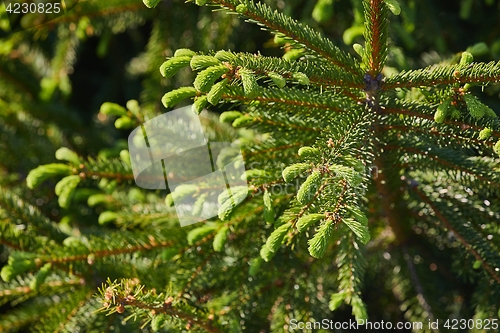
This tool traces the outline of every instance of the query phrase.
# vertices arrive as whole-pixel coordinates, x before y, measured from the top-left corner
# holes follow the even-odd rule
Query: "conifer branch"
[[[268,147],[261,147],[247,151],[247,150],[243,151],[244,158],[249,158],[252,156],[260,154],[264,154],[268,153],[277,152],[290,149],[296,149],[298,145],[299,146],[310,143],[311,142],[306,142],[302,143],[287,143],[275,145]]]
[[[499,177],[490,171],[492,170],[485,168],[482,171],[477,162],[473,163],[466,160],[461,163],[457,160],[450,160],[451,154],[447,156],[444,154],[451,153],[445,150],[441,151],[435,148],[430,154],[428,150],[423,150],[412,147],[404,146],[397,147],[390,145],[386,145],[384,148],[391,150],[395,149],[413,154],[416,154],[422,157],[438,163],[438,165],[444,165],[452,172],[458,171],[470,175],[487,184],[496,188],[500,188],[500,182],[494,178]]]
[[[434,321],[435,316],[430,305],[427,301],[424,295],[424,289],[416,271],[415,266],[408,252],[407,244],[402,244],[403,252],[407,257],[406,261],[410,276],[415,286],[415,292],[417,296],[418,302],[419,302],[429,318],[429,320]]]
[[[212,3],[220,5],[232,11],[236,12],[249,18],[251,22],[255,22],[264,28],[283,35],[293,40],[316,53],[322,58],[354,75],[359,75],[357,61],[349,55],[342,51],[327,39],[308,27],[276,11],[272,11],[272,9],[263,3],[255,3],[251,1],[246,2],[245,7],[238,11],[236,7],[241,3],[237,0],[211,0]]]
[[[383,172],[376,175],[375,184],[379,193],[383,199],[379,202],[383,207],[384,215],[392,231],[396,236],[394,241],[395,245],[406,244],[409,240],[409,228],[403,221],[405,220],[401,217],[405,214],[401,210],[402,205],[400,201],[401,193],[398,191],[393,190],[398,188],[400,184],[394,185],[395,180],[387,179],[386,175]],[[385,164],[389,164],[383,156],[376,158],[374,163],[378,170],[386,170]]]
[[[415,109],[401,108],[402,109],[387,107],[389,108],[383,108],[382,112],[387,114],[406,115],[417,118],[424,119],[431,121],[434,121],[434,116],[429,114],[421,113],[419,111],[415,111]],[[451,120],[444,120],[442,124],[445,125],[449,125],[453,129],[457,129],[463,132],[470,129],[475,130],[477,133],[489,126],[484,124],[478,124],[470,123],[465,121]],[[500,138],[500,124],[489,125],[499,130],[492,131],[491,135]]]
[[[50,220],[35,207],[24,201],[16,195],[4,189],[0,188],[0,208],[3,208],[4,212],[12,221],[16,221],[17,223],[30,221],[30,224],[36,227],[39,232],[48,236],[56,240],[60,241],[64,238],[64,234],[60,230],[56,223]]]
[[[314,62],[310,60],[292,61],[284,59],[264,56],[258,54],[238,53],[234,53],[230,51],[219,51],[213,56],[217,59],[237,73],[239,68],[251,69],[258,77],[268,77],[272,78],[274,73],[280,75],[285,81],[294,82],[294,75],[301,73],[305,74],[309,80],[311,84],[320,86],[339,87],[342,89],[352,88],[357,89],[361,89],[363,84],[359,77],[348,72],[340,71],[327,62],[322,63]],[[194,59],[200,59],[200,57]]]
[[[21,230],[15,225],[8,219],[0,221],[0,244],[4,245],[10,249],[18,251],[34,251],[40,247],[40,244],[43,244],[47,242],[47,237],[45,236],[38,235],[34,229],[28,230]]]
[[[438,128],[432,127],[428,128],[422,127],[419,128],[414,126],[400,125],[382,125],[378,127],[382,131],[387,131],[395,133],[407,132],[412,131],[426,135],[431,135],[435,136],[439,139],[445,138],[451,140],[455,143],[462,146],[467,144],[472,143],[479,145],[483,144],[492,147],[494,144],[494,142],[485,141],[478,139],[465,135],[461,135],[453,133],[446,133],[437,129]]]
[[[500,283],[500,277],[495,270],[488,263],[475,248],[475,246],[470,244],[465,238],[452,224],[440,211],[433,203],[428,196],[426,196],[424,192],[417,187],[419,186],[411,186],[412,191],[414,192],[431,208],[435,215],[444,226],[448,230],[452,231],[455,237],[457,238],[467,251],[471,253],[476,259],[482,263],[482,265],[492,278],[498,283]]]
[[[241,91],[235,87],[230,88],[222,96],[223,99],[230,101],[248,102],[252,100],[256,100],[269,105],[281,105],[293,107],[298,112],[303,112],[309,108],[332,111],[337,113],[348,112],[349,107],[346,100],[335,94],[328,93],[320,94],[312,92],[313,93],[305,93],[301,90],[295,89],[282,89],[278,91],[274,89],[269,89],[263,88],[258,96],[250,99],[244,96]]]
[[[35,75],[31,68],[21,67],[21,61],[26,59],[18,59],[20,60],[15,60],[8,63],[8,67],[6,62],[0,62],[0,76],[2,79],[3,85],[7,89],[15,87],[15,90],[22,91],[27,98],[28,101],[32,102],[39,93],[40,87],[35,84],[36,80]]]
[[[176,242],[167,240],[164,236],[158,233],[144,233],[140,234],[137,232],[133,233],[124,231],[110,233],[105,237],[94,237],[89,239],[90,244],[90,248],[78,248],[78,252],[84,253],[67,254],[68,249],[64,247],[52,249],[48,254],[37,257],[34,261],[38,267],[45,263],[61,264],[79,261],[88,261],[90,255],[93,259],[91,260],[112,256],[143,251],[148,251],[172,246]]]
[[[10,283],[0,284],[0,297],[1,299],[0,304],[7,303],[9,299],[13,299],[20,296],[25,296],[31,293],[36,295],[37,291],[33,290],[29,285],[29,279],[23,279],[21,284],[19,281],[11,281]],[[46,292],[48,289],[59,290],[59,291],[72,288],[79,285],[83,284],[82,278],[67,278],[63,280],[50,280],[50,278],[41,286],[42,292]]]
[[[189,276],[185,284],[179,291],[176,296],[177,298],[181,298],[187,291],[192,285],[195,278],[199,276],[203,269],[213,256],[213,253],[208,255],[207,256],[201,264],[196,267],[195,271]]]
[[[61,320],[58,327],[54,332],[54,333],[65,332],[66,328],[66,327],[70,322],[78,313],[86,303],[88,303],[92,296],[93,296],[94,292],[93,290],[90,290],[87,295],[86,295],[76,304],[75,304],[73,308],[62,321]]]
[[[270,119],[266,119],[262,117],[256,117],[258,118],[254,118],[254,120],[261,124],[270,126],[271,127],[291,128],[295,130],[303,131],[320,132],[323,130],[315,127],[311,127],[301,126],[297,124],[292,123],[290,120],[281,122],[275,120]]]
[[[125,306],[132,309],[133,311],[142,316],[146,316],[146,311],[150,312],[154,316],[165,314],[174,319],[179,319],[188,323],[189,330],[193,324],[203,328],[206,332],[215,333],[221,333],[218,327],[211,322],[202,319],[194,313],[189,312],[187,307],[182,305],[178,298],[177,299],[171,296],[167,297],[163,294],[156,295],[156,291],[146,291],[144,286],[136,286],[137,283],[131,280],[124,280],[114,282],[108,281],[108,286],[101,289],[101,293],[103,300],[103,307],[100,311],[106,311],[110,314],[115,312],[122,313],[126,310]]]
[[[386,79],[382,90],[391,90],[397,88],[426,87],[435,86],[447,86],[468,83],[479,83],[483,85],[490,83],[496,83],[500,82],[500,62],[490,62],[486,63],[473,63],[465,67],[462,65],[445,65],[438,66],[434,65],[421,69],[404,71]]]
[[[91,179],[95,180],[106,179],[115,180],[119,183],[126,181],[130,181],[134,179],[130,165],[125,164],[122,160],[116,159],[95,159],[89,158],[89,160],[74,169],[74,174],[78,174],[81,178],[86,179]]]
[[[365,28],[364,32],[365,36],[367,60],[368,64],[367,65],[368,73],[374,78],[381,72],[385,63],[387,52],[388,22],[387,18],[388,14],[387,6],[383,0],[364,0],[363,4],[365,12]]]
[[[58,303],[52,300],[50,305],[46,307],[45,311],[39,320],[37,327],[48,331],[57,332],[65,329],[60,325],[68,319],[68,312],[70,317],[73,311],[78,311],[85,304],[92,295],[95,292],[86,286],[74,292],[68,292],[60,295],[59,302],[69,311],[58,311],[58,307],[53,305]]]
[[[343,300],[352,306],[352,312],[356,319],[357,320],[366,319],[367,315],[365,305],[359,296],[360,294],[363,274],[366,263],[362,255],[360,255],[359,251],[349,251],[343,252],[348,248],[354,249],[359,246],[356,241],[353,234],[349,232],[341,237],[338,243],[338,251],[343,254],[337,256],[337,260],[336,265],[339,269],[339,292],[332,295],[330,303],[330,309],[335,310]]]
[[[145,77],[143,84],[144,89],[141,94],[141,100],[146,107],[143,109],[148,110],[148,105],[151,105],[153,110],[157,108],[163,92],[161,88],[161,77],[156,75],[158,69],[164,61],[164,53],[169,47],[168,43],[165,37],[164,33],[170,29],[170,23],[166,20],[155,20],[152,28],[151,37],[148,41],[147,49],[145,54],[147,58],[148,70],[150,74]],[[150,119],[151,119],[160,114],[156,114],[154,115],[150,115]]]

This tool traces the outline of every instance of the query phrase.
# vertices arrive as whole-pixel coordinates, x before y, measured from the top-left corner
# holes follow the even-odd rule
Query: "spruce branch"
[[[306,112],[310,108],[341,113],[342,112],[348,112],[350,101],[335,93],[327,92],[321,94],[316,92],[306,93],[301,90],[292,88],[276,90],[263,88],[261,91],[260,95],[252,99],[251,100],[257,100],[269,106],[278,105],[283,105],[284,108],[298,112]],[[250,100],[243,96],[240,89],[236,87],[231,87],[223,94],[222,98],[232,101],[245,102],[249,102]]]
[[[0,303],[3,304],[13,301],[20,297],[35,297],[41,294],[47,294],[54,291],[68,291],[75,287],[83,284],[83,280],[79,277],[67,278],[68,277],[63,278],[52,276],[48,278],[38,290],[31,288],[29,284],[33,277],[28,276],[26,277],[20,278],[9,282],[0,284],[0,295],[1,299]]]
[[[127,308],[132,310],[136,316],[147,317],[149,312],[153,317],[165,314],[174,321],[181,320],[186,323],[189,328],[193,325],[199,326],[207,332],[216,333],[221,332],[215,324],[209,321],[205,321],[196,314],[196,310],[183,303],[180,298],[165,295],[162,293],[158,294],[153,290],[146,290],[144,285],[138,285],[138,281],[122,279],[121,281],[107,281],[107,285],[103,285],[99,292],[104,305],[99,311],[105,311],[109,314],[116,312],[121,313],[125,312]]]
[[[170,240],[159,232],[141,232],[143,233],[124,231],[110,233],[99,237],[88,237],[88,247],[78,239],[71,240],[71,242],[67,242],[68,246],[52,247],[46,254],[38,256],[33,260],[38,267],[45,263],[60,264],[65,264],[78,261],[92,262],[99,259],[130,253],[166,248],[173,246],[175,242]]]
[[[46,236],[42,236],[37,233],[35,229],[21,230],[16,224],[8,223],[12,220],[6,219],[0,222],[0,244],[4,245],[10,249],[18,251],[34,251],[40,247],[40,244],[44,244],[47,243],[48,239]]]
[[[477,160],[473,162],[474,161],[467,160],[465,156],[457,156],[457,152],[446,149],[442,149],[434,148],[431,152],[411,146],[411,147],[403,145],[398,147],[395,147],[390,145],[386,145],[385,148],[389,150],[397,149],[397,150],[411,154],[415,154],[430,161],[435,162],[435,168],[444,166],[449,169],[449,173],[457,173],[457,179],[459,179],[458,175],[469,175],[478,180],[483,182],[489,186],[493,186],[493,190],[500,188],[500,181],[496,179],[499,177],[498,172],[494,172],[488,164],[481,167],[481,165]],[[468,178],[464,176],[463,182],[469,182]]]
[[[430,113],[435,111],[432,107],[427,107],[415,105],[412,106],[406,105],[399,108],[391,106],[385,107],[381,109],[381,112],[385,114],[398,115],[405,115],[411,117],[408,121],[413,126],[421,124],[428,126],[432,129],[444,130],[448,130],[464,134],[464,137],[468,137],[471,139],[473,132],[478,134],[483,130],[487,128],[493,129],[489,133],[490,136],[494,138],[500,138],[500,123],[495,119],[482,119],[471,121],[467,118],[462,120],[449,119],[445,120],[441,123],[439,129],[433,121],[435,116]],[[391,119],[386,119],[389,121],[395,121]],[[422,121],[417,122],[416,118]],[[425,122],[424,120],[429,120],[429,122]],[[396,119],[399,124],[400,120]]]
[[[243,153],[244,158],[249,158],[256,155],[261,154],[273,153],[287,150],[291,149],[296,150],[297,146],[302,146],[303,143],[290,143],[286,142],[284,143],[278,142],[274,142],[276,143],[268,144],[264,143],[256,146],[248,147],[248,152],[246,149]],[[304,142],[306,144],[310,142]]]
[[[477,146],[484,145],[492,147],[495,143],[490,141],[486,142],[479,139],[473,138],[469,135],[464,135],[456,134],[452,131],[448,132],[444,132],[445,129],[441,128],[439,130],[435,127],[425,126],[419,127],[408,125],[382,125],[378,128],[382,131],[387,131],[393,133],[397,133],[413,131],[413,132],[418,133],[422,136],[427,135],[435,136],[437,141],[451,141],[457,146],[466,146],[470,144],[473,144]]]
[[[341,303],[343,301],[352,306],[352,312],[356,319],[357,320],[362,320],[367,318],[366,307],[360,297],[360,290],[364,273],[365,261],[362,255],[358,252],[359,246],[351,233],[342,236],[339,241],[338,248],[339,254],[336,259],[336,265],[339,269],[339,282],[338,293],[331,296],[330,305],[329,304],[331,310],[335,310]]]
[[[358,68],[357,61],[349,55],[338,48],[329,40],[310,28],[272,9],[263,3],[255,3],[249,0],[238,12],[237,7],[241,2],[237,0],[214,0],[210,3],[218,4],[232,11],[234,11],[248,18],[252,22],[256,23],[265,29],[277,33],[281,34],[295,41],[299,44],[314,52],[334,65],[342,68],[348,72],[355,75],[360,75]]]
[[[500,82],[500,62],[492,62],[485,63],[473,63],[464,68],[462,65],[434,65],[421,69],[404,71],[391,77],[386,78],[383,88],[383,90],[391,90],[397,88],[426,87],[445,86],[468,83],[477,83],[484,85],[491,83],[496,83]]]
[[[481,254],[476,250],[476,246],[468,241],[461,232],[454,227],[450,220],[441,213],[441,212],[426,194],[416,186],[412,186],[411,189],[431,208],[435,215],[447,230],[452,231],[454,235],[460,242],[466,250],[472,254],[476,260],[480,261],[483,267],[494,280],[498,283],[500,283],[500,275],[492,268]],[[492,253],[490,252],[484,252],[487,253]]]
[[[4,189],[0,188],[0,208],[2,208],[3,215],[8,217],[12,221],[17,224],[25,223],[30,221],[30,225],[34,226],[40,234],[44,234],[57,241],[61,241],[64,239],[64,235],[56,223],[50,220],[43,214],[42,214],[38,208],[26,202],[16,195]]]
[[[9,313],[0,315],[0,328],[4,331],[14,331],[19,330],[27,326],[31,323],[38,321],[46,311],[46,310],[49,305],[47,302],[38,302],[34,305],[17,307],[16,309],[9,311]]]
[[[327,63],[316,63],[311,60],[297,61],[292,62],[288,60],[272,57],[266,57],[259,54],[234,53],[229,51],[220,51],[215,54],[215,58],[231,64],[233,68],[240,67],[250,69],[258,75],[273,77],[272,76],[278,74],[286,81],[293,81],[295,73],[305,73],[311,84],[334,87],[349,88],[362,88],[359,75],[354,75],[348,72],[339,71],[334,67]]]
[[[316,132],[317,133],[323,131],[319,128],[315,127],[310,127],[302,126],[299,124],[294,124],[292,120],[290,119],[284,119],[280,122],[279,120],[273,119],[266,119],[263,117],[258,117],[253,119],[255,120],[255,121],[262,124],[270,127],[274,127],[291,128],[295,130]]]
[[[432,321],[434,320],[435,316],[430,305],[429,305],[424,294],[424,289],[421,282],[416,270],[413,262],[408,252],[408,248],[406,244],[402,244],[403,252],[407,258],[406,260],[409,273],[415,287],[415,292],[417,296],[418,301],[424,310],[427,317]]]
[[[129,181],[134,179],[131,168],[129,164],[124,163],[122,159],[97,159],[89,158],[87,161],[79,165],[75,172],[83,178],[91,179],[95,180],[106,179],[115,180],[118,182]]]

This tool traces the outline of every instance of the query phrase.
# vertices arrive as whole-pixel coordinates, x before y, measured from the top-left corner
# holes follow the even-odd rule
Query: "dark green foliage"
[[[373,322],[423,322],[423,329],[413,332],[431,332],[427,321],[454,319],[497,319],[500,312],[500,224],[500,124],[499,120],[500,42],[492,32],[499,30],[498,5],[491,0],[450,2],[391,0],[246,1],[241,0],[165,1],[116,0],[110,1],[81,1],[72,11],[45,25],[11,35],[5,13],[0,13],[0,273],[0,332],[280,332],[298,330],[292,323],[313,323],[327,319],[337,323],[367,319]],[[210,142],[232,142],[214,162],[220,168],[242,154],[248,186],[233,186],[218,197],[218,216],[184,228],[179,225],[175,203],[193,200],[193,216],[202,213],[207,196],[197,185],[183,184],[171,190],[147,190],[136,187],[126,139],[131,130],[175,107],[192,103]],[[253,29],[242,20],[258,24],[265,32]],[[201,112],[207,108],[221,114]],[[457,18],[467,21],[466,29]]]

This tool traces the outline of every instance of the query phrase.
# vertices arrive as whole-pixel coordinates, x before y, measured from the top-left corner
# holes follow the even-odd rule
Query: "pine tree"
[[[486,46],[482,43],[425,68],[399,70],[388,65],[401,55],[390,43],[389,18],[413,12],[409,5],[392,0],[364,0],[354,10],[358,17],[342,38],[353,43],[361,31],[365,45],[353,44],[354,53],[346,52],[315,30],[262,2],[242,0],[195,1],[197,5],[224,9],[274,34],[274,43],[283,47],[282,58],[218,48],[209,52],[180,48],[158,63],[166,46],[161,42],[167,18],[156,16],[145,57],[150,76],[145,80],[141,103],[131,100],[124,106],[106,101],[100,108],[99,119],[113,119],[117,129],[130,130],[163,113],[158,103],[171,110],[191,98],[195,114],[208,107],[223,111],[219,117],[203,114],[202,120],[211,141],[233,141],[243,153],[250,194],[237,206],[222,200],[219,216],[188,227],[180,227],[172,202],[186,196],[202,204],[205,199],[198,188],[148,191],[136,187],[128,150],[116,143],[112,152],[92,159],[67,148],[64,134],[36,144],[62,147],[53,152],[57,161],[44,157],[25,179],[27,187],[34,190],[52,178],[58,205],[68,212],[57,224],[42,209],[30,204],[27,189],[14,187],[6,180],[0,193],[2,244],[10,250],[7,264],[2,268],[0,290],[2,303],[10,302],[12,308],[0,318],[0,329],[13,332],[27,325],[39,331],[122,331],[281,332],[296,329],[295,324],[319,322],[325,318],[337,323],[350,320],[423,322],[414,332],[431,331],[428,320],[474,319],[476,331],[491,331],[500,311],[499,201],[500,173],[500,126],[497,113],[486,104],[487,92],[499,92],[500,62],[474,62]],[[319,0],[311,13],[316,23],[327,22],[334,17],[333,2]],[[42,95],[33,87],[33,96],[49,96],[65,84],[57,71]],[[162,77],[176,81],[163,97]],[[461,15],[470,15],[470,2],[465,0]],[[54,68],[70,61],[54,58]],[[231,159],[235,146],[222,152]],[[152,9],[161,1],[143,1]],[[404,36],[400,21],[396,21],[397,33]],[[80,40],[77,34],[67,48]],[[141,12],[145,17],[155,10]],[[439,326],[444,332],[452,327]]]

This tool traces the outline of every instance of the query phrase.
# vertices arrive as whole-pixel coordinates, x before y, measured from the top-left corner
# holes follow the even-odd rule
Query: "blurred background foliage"
[[[96,228],[99,209],[83,204],[92,193],[85,189],[75,192],[74,201],[83,203],[69,212],[59,207],[53,181],[31,191],[25,185],[25,177],[30,170],[42,164],[53,163],[55,151],[62,146],[69,147],[81,156],[116,157],[126,146],[126,134],[116,129],[112,120],[98,112],[103,102],[114,102],[124,106],[129,100],[138,100],[145,118],[151,118],[166,111],[159,101],[165,92],[191,83],[193,79],[191,71],[184,71],[172,78],[161,78],[158,68],[177,48],[189,48],[196,51],[227,49],[281,56],[284,52],[274,43],[272,35],[240,20],[236,16],[177,0],[163,0],[154,10],[146,8],[141,0],[90,0],[79,2],[70,12],[45,24],[16,32],[12,31],[5,7],[0,4],[0,190],[18,194],[62,226],[86,228]],[[500,1],[488,0],[437,1],[429,0],[400,0],[403,15],[391,17],[389,59],[386,74],[440,62],[468,49],[474,54],[477,61],[500,60]],[[320,30],[337,45],[353,54],[352,43],[362,43],[363,19],[361,0],[278,0],[264,0],[271,6]],[[498,87],[486,87],[489,98],[486,103],[495,109],[499,109]],[[8,254],[5,247],[0,245],[0,266],[6,262]],[[368,272],[366,286],[376,282],[376,272]],[[379,297],[372,285],[370,295],[374,300]],[[2,305],[0,312],[6,311],[9,305]],[[370,298],[364,299],[370,306]]]

